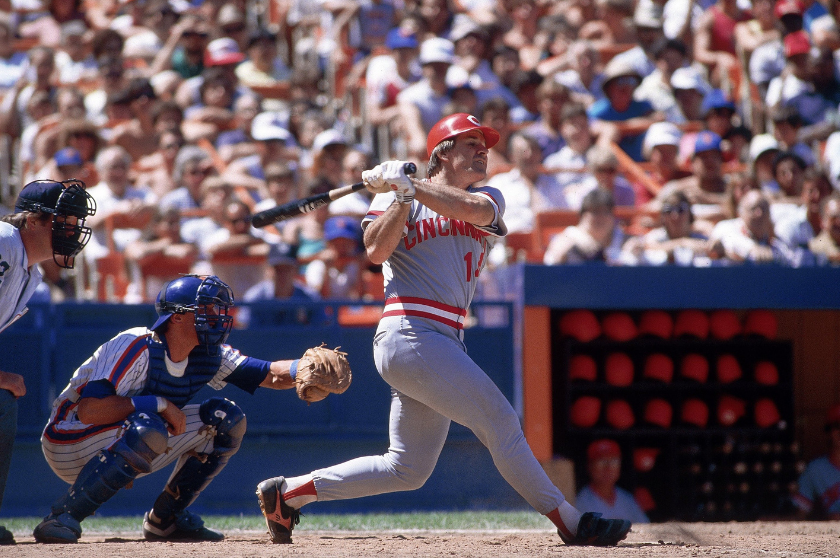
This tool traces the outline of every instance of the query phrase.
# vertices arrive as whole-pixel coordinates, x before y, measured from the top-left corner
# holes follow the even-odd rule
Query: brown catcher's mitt
[[[308,403],[320,401],[327,397],[329,393],[341,394],[349,387],[352,378],[350,366],[346,358],[347,353],[327,348],[323,342],[321,346],[308,349],[299,361],[295,380],[298,397]]]

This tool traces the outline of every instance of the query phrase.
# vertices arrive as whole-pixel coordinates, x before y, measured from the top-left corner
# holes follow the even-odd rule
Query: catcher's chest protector
[[[166,368],[165,359],[165,348],[163,344],[155,341],[148,337],[147,342],[149,353],[149,366],[145,388],[141,394],[164,397],[180,408],[187,404],[195,394],[199,392],[217,373],[221,364],[221,355],[210,356],[204,347],[198,347],[190,353],[186,370],[182,377],[173,377]]]

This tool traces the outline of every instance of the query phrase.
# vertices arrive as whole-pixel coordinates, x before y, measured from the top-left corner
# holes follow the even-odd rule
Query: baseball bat
[[[364,182],[354,183],[354,184],[336,188],[324,193],[316,194],[259,212],[252,216],[251,222],[254,227],[262,227],[306,213],[310,212],[335,200],[364,188]],[[415,163],[407,162],[403,168],[406,174],[415,173],[417,169]]]

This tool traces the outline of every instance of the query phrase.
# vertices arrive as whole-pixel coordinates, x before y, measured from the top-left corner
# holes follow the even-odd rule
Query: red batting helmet
[[[431,156],[433,150],[442,141],[473,130],[479,130],[484,136],[486,148],[491,148],[499,141],[500,135],[497,131],[490,127],[482,126],[479,121],[475,116],[464,113],[456,113],[443,118],[437,122],[431,129],[427,137],[427,155]]]
[[[694,353],[690,353],[683,357],[680,370],[682,376],[688,379],[692,379],[700,383],[704,383],[708,380],[709,367],[708,360],[702,355]]]
[[[560,331],[562,335],[569,336],[581,342],[589,342],[601,335],[601,328],[597,318],[592,311],[580,309],[567,312],[561,318],[559,322]]]
[[[674,368],[673,362],[671,358],[661,353],[653,353],[647,357],[644,366],[643,374],[645,378],[657,380],[668,384],[673,379]]]
[[[732,354],[721,354],[717,360],[717,380],[721,383],[730,383],[742,378],[742,372],[741,367],[737,359]]]
[[[779,411],[775,403],[770,398],[761,398],[756,401],[754,407],[754,418],[756,425],[762,428],[767,428],[780,422],[781,418]]]
[[[633,426],[635,422],[635,416],[631,407],[627,401],[620,399],[616,399],[608,403],[605,414],[607,423],[614,428],[619,429],[627,429]]]
[[[674,336],[679,336],[688,335],[703,339],[707,338],[709,331],[709,319],[704,311],[690,309],[681,311],[677,315],[674,326]]]
[[[633,495],[637,503],[642,510],[646,512],[656,509],[656,503],[651,493],[648,488],[640,486],[636,488]]]
[[[648,472],[654,468],[657,457],[660,453],[660,449],[654,448],[636,448],[633,452],[633,462],[635,470],[639,472]]]
[[[754,377],[755,381],[764,385],[776,385],[779,381],[779,374],[778,369],[774,363],[764,360],[755,364],[754,373]]]
[[[623,342],[628,341],[636,337],[638,333],[636,325],[631,316],[624,312],[612,312],[605,316],[601,323],[603,332],[606,337],[612,340]]]
[[[711,313],[709,318],[710,322],[710,330],[713,337],[719,340],[728,340],[741,333],[742,329],[740,321],[735,312],[729,309],[717,310]]]
[[[767,310],[752,310],[747,313],[744,323],[744,333],[759,335],[771,340],[777,336],[778,328],[778,321],[775,314],[771,311]]]
[[[671,337],[674,324],[673,319],[669,313],[663,310],[649,310],[642,313],[639,320],[639,333],[651,335],[666,339]]]
[[[742,399],[729,395],[724,395],[719,398],[717,412],[718,422],[723,426],[728,427],[734,425],[746,413],[746,404]]]
[[[673,410],[671,404],[666,400],[659,398],[653,398],[646,405],[644,413],[645,420],[649,423],[664,428],[670,427],[673,414]]]
[[[605,458],[612,458],[616,457],[621,458],[621,451],[617,442],[611,439],[600,439],[592,442],[587,448],[587,457],[588,461],[593,462]]]
[[[597,367],[595,361],[590,355],[580,354],[572,357],[569,362],[569,378],[572,380],[596,381],[597,375]]]
[[[608,355],[605,361],[605,380],[611,385],[624,387],[632,384],[634,376],[634,369],[633,362],[626,353],[615,352]]]
[[[599,419],[601,408],[601,401],[597,397],[591,396],[580,396],[572,405],[570,411],[570,420],[575,426],[587,428],[596,425]]]
[[[681,421],[704,429],[708,423],[709,411],[707,404],[702,400],[695,398],[690,398],[683,402],[681,410]]]

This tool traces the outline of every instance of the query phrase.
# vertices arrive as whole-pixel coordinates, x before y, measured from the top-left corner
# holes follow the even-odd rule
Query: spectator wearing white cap
[[[451,41],[438,37],[434,37],[421,42],[419,60],[422,67],[422,79],[402,91],[397,97],[410,159],[426,160],[428,156],[426,152],[426,138],[431,127],[443,117],[443,109],[451,100],[446,80],[447,71],[454,62],[454,46]]]
[[[710,90],[710,86],[695,67],[687,66],[675,70],[671,76],[670,83],[674,99],[679,109],[680,117],[675,120],[669,117],[669,121],[677,123],[703,120],[703,100]]]
[[[224,178],[232,184],[244,186],[257,195],[254,197],[261,200],[269,195],[266,190],[265,171],[266,166],[273,162],[296,162],[299,154],[299,149],[292,135],[289,131],[289,116],[286,112],[278,111],[264,111],[254,116],[251,122],[250,135],[255,144],[255,150],[252,154],[233,160],[223,172]]]
[[[765,133],[754,136],[750,142],[749,157],[751,164],[752,172],[762,190],[769,193],[778,191],[778,186],[776,183],[773,171],[773,162],[776,155],[780,150],[778,140],[771,134]]]
[[[678,151],[682,132],[671,122],[659,122],[651,125],[645,135],[643,143],[643,156],[650,166],[646,173],[655,184],[662,186],[670,181],[682,179],[690,175],[690,172],[681,169],[678,163]],[[636,196],[636,203],[639,207],[649,202],[656,196],[646,186],[638,181],[633,181],[632,185]]]
[[[340,131],[334,128],[330,128],[321,132],[314,138],[312,149],[312,167],[306,171],[308,177],[320,180],[331,188],[339,187],[342,183],[342,161],[350,145],[350,140]]]

